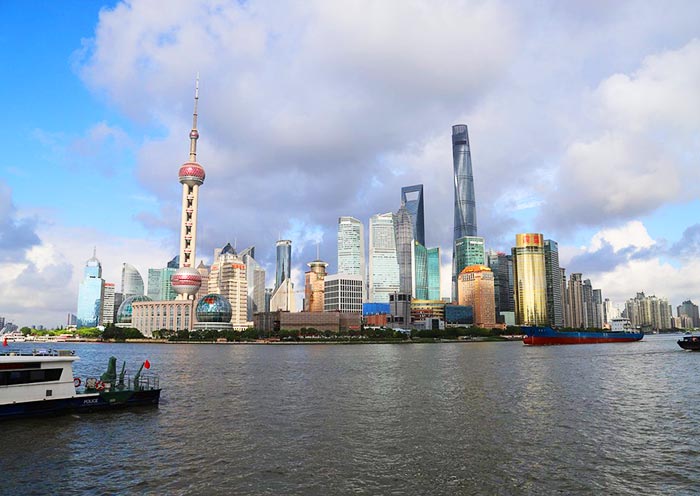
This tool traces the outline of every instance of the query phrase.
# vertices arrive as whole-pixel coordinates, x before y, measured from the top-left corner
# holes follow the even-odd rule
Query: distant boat
[[[632,342],[641,340],[644,336],[644,332],[627,330],[621,331],[560,331],[547,327],[523,327],[522,329],[525,335],[522,342],[527,345],[553,345],[576,344],[590,344],[620,342]]]
[[[700,351],[700,336],[688,335],[690,336],[685,336],[681,339],[677,341],[678,345],[682,348],[686,350],[695,351]]]

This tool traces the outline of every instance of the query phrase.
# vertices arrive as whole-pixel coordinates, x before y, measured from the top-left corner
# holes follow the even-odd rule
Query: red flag
[[[9,346],[8,345],[7,339],[6,335],[3,340],[3,344],[1,344],[5,347]]]
[[[150,362],[146,359],[144,363],[144,367],[147,369],[150,369]]]

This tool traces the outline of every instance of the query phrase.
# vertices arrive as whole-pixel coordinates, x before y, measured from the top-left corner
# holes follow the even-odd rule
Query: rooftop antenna
[[[320,260],[320,242],[317,242],[317,260]]]

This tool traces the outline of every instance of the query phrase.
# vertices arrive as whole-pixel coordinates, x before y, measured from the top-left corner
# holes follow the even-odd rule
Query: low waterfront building
[[[324,280],[324,309],[326,312],[333,311],[345,312],[361,314],[363,301],[363,279],[360,275],[337,274],[326,276]]]
[[[343,331],[360,331],[362,323],[362,318],[360,314],[339,312],[288,312],[279,311],[275,312],[259,313],[254,315],[255,328],[261,332],[270,333],[285,330],[315,329],[321,332],[326,331],[336,332]]]
[[[154,331],[165,330],[172,332],[187,331],[191,330],[196,322],[194,314],[194,300],[169,300],[167,301],[134,301],[131,305],[131,316],[129,326],[138,329],[145,337],[153,337]]]

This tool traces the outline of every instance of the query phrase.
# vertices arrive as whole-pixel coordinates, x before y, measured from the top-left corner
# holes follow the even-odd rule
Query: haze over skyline
[[[213,250],[235,240],[239,251],[253,244],[272,284],[277,236],[293,240],[293,282],[302,289],[306,263],[316,258],[316,243],[332,274],[335,270],[337,217],[354,216],[367,225],[370,215],[399,209],[401,186],[424,184],[426,245],[442,248],[442,294],[449,295],[453,221],[451,125],[468,124],[480,231],[488,247],[509,252],[517,232],[539,232],[559,242],[561,266],[582,274],[617,304],[641,291],[667,297],[674,307],[686,299],[700,300],[700,187],[700,5],[694,2],[547,2],[447,1],[323,2],[135,1],[90,3],[2,2],[0,8],[7,72],[1,83],[7,112],[2,124],[3,154],[0,165],[0,315],[19,324],[64,324],[66,313],[74,313],[84,264],[95,246],[107,281],[119,284],[122,261],[136,266],[145,278],[148,267],[161,267],[178,252],[180,187],[176,171],[187,158],[195,73],[200,73],[198,158],[208,174],[201,192],[197,254],[210,263]]]

